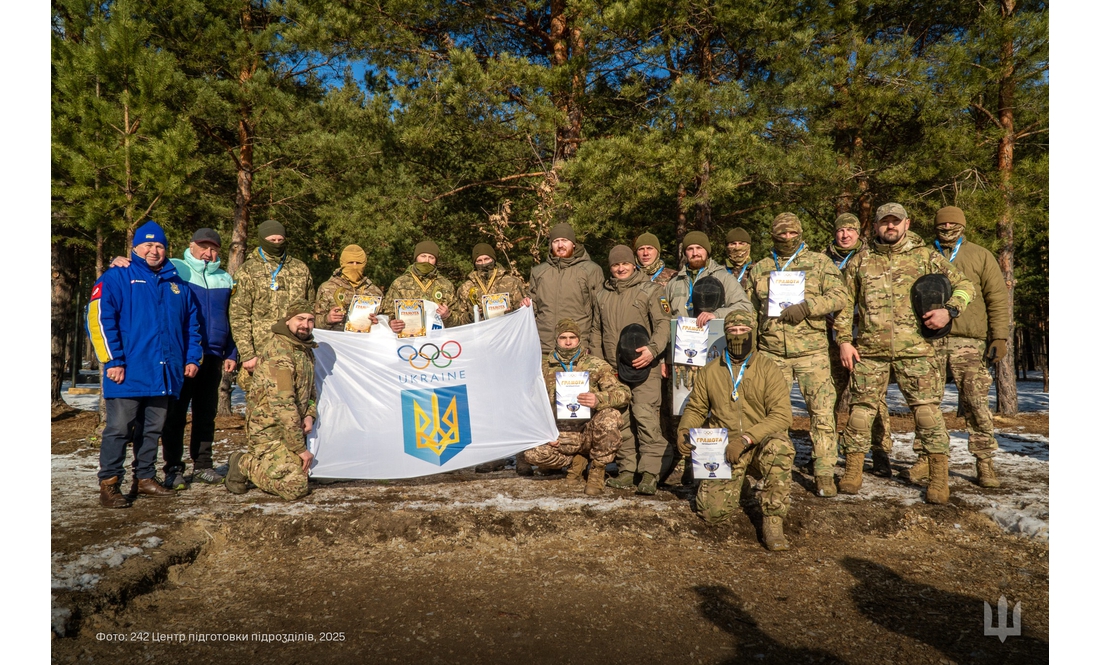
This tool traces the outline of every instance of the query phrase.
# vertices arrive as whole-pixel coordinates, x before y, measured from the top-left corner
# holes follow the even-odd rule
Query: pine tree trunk
[[[1001,51],[1001,61],[1002,69],[999,94],[999,121],[1003,134],[998,144],[997,160],[1003,204],[1003,211],[997,223],[997,237],[1001,244],[997,259],[1007,286],[1008,298],[1008,308],[1010,313],[1007,352],[1005,358],[998,363],[996,370],[997,396],[997,412],[1014,417],[1018,412],[1018,399],[1015,370],[1014,251],[1014,205],[1012,188],[1013,154],[1015,141],[1014,126],[1014,103],[1015,81],[1014,46],[1011,31],[1006,30]],[[1002,17],[1007,25],[1016,9],[1016,0],[1001,0]]]
[[[57,240],[51,248],[51,408],[65,404],[61,396],[61,385],[65,378],[64,365],[69,336],[69,331],[75,316],[73,309],[75,287],[77,283],[74,249]],[[72,362],[77,363],[78,359],[74,357]]]

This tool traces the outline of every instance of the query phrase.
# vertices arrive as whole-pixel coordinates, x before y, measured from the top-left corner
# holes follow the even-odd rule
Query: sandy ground
[[[97,451],[88,444],[96,415],[71,410],[55,415],[53,426],[52,541],[53,659],[58,662],[202,662],[232,654],[280,662],[549,663],[881,663],[1034,663],[1048,660],[1048,432],[1045,412],[997,420],[1002,488],[978,489],[961,420],[947,414],[952,436],[952,499],[948,506],[925,505],[921,487],[868,475],[859,497],[814,498],[811,478],[797,473],[787,530],[792,550],[769,554],[759,543],[760,510],[750,495],[730,524],[708,527],[691,512],[690,491],[673,482],[652,498],[609,489],[597,498],[566,490],[557,475],[517,478],[511,470],[488,474],[465,471],[412,480],[317,483],[308,498],[289,504],[254,490],[238,497],[220,487],[196,486],[173,499],[140,499],[126,511],[100,509],[96,492]],[[1001,640],[984,634],[984,602],[995,607],[1001,595],[1022,606],[1022,634]],[[241,418],[219,418],[215,463],[244,446]],[[911,418],[895,416],[894,468],[903,470],[913,459]],[[807,421],[797,417],[793,432],[801,466],[809,460]]]

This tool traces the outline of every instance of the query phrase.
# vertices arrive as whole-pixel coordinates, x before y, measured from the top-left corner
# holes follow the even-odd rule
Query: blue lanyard
[[[775,261],[776,269],[779,271],[785,271],[788,266],[792,263],[805,246],[805,243],[802,243],[796,251],[784,265],[781,269],[779,263],[778,257],[774,249],[772,251],[773,260]]]
[[[690,270],[687,271],[687,275],[689,283],[689,290],[686,305],[690,314],[694,314],[693,294],[694,284],[701,276],[706,267],[705,266],[699,270],[698,276],[694,279],[691,276]]]
[[[658,267],[653,274],[650,279],[651,282],[655,281],[662,271],[663,271],[664,267],[663,261],[661,261]]]
[[[748,262],[743,266],[738,275],[737,279],[738,283],[744,277],[745,271],[751,267],[752,263]],[[732,274],[732,270],[728,269],[727,270],[728,273]]]
[[[956,257],[964,237],[960,236],[956,243],[952,252],[948,259],[949,263],[953,263]],[[936,249],[946,256],[946,255],[938,240],[935,240],[934,242]]]
[[[853,249],[844,259],[841,263],[837,266],[839,270],[843,270],[851,257],[851,256],[857,251]]]
[[[271,272],[271,291],[279,290],[276,281],[276,277],[281,270],[284,264],[288,254],[284,254],[284,255],[278,266],[272,274]],[[262,248],[258,248],[259,253],[264,260],[266,265],[267,260]]]
[[[577,351],[569,361],[568,368],[558,355],[556,351],[553,353],[554,357],[558,362],[564,372],[565,371],[572,372],[574,363],[581,353],[581,349],[579,347]]]
[[[739,398],[738,389],[742,381],[745,369],[753,353],[749,354],[742,363],[736,379],[734,379],[732,368],[732,361],[728,349],[725,351],[725,358],[727,369],[728,369],[733,387],[731,394],[732,399],[735,401]]]

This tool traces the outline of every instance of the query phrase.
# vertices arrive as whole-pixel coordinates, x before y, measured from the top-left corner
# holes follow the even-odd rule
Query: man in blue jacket
[[[94,285],[86,319],[89,337],[99,360],[107,372],[102,391],[106,401],[106,422],[100,452],[100,503],[107,508],[125,508],[130,503],[120,490],[127,441],[134,441],[135,477],[131,495],[174,496],[175,492],[162,486],[156,479],[156,456],[170,401],[179,394],[185,377],[196,377],[203,355],[197,307],[189,287],[179,276],[174,265],[166,261],[167,241],[163,229],[151,220],[135,231],[130,266],[109,268]]]
[[[184,379],[179,397],[170,405],[163,435],[165,486],[174,489],[187,489],[183,474],[184,431],[189,404],[192,416],[189,452],[193,467],[192,481],[217,484],[225,478],[213,469],[212,449],[222,372],[232,372],[236,367],[238,355],[231,335],[228,317],[228,307],[233,288],[233,278],[219,266],[220,236],[214,229],[202,228],[194,233],[191,242],[182,259],[170,259],[182,280],[188,283],[196,301],[202,337],[203,361],[196,376]]]

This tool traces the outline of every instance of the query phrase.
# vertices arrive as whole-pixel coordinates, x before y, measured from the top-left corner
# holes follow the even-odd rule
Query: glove
[[[1006,340],[1000,339],[992,341],[987,351],[987,357],[992,365],[1003,359],[1007,354],[1007,344]]]
[[[747,448],[744,436],[737,436],[736,439],[730,441],[727,445],[725,453],[727,461],[732,465],[734,465]]]
[[[676,445],[678,453],[685,457],[690,457],[692,452],[696,447],[690,443],[689,430],[687,429],[679,429]]]
[[[787,323],[796,325],[800,323],[810,315],[810,310],[808,305],[805,301],[787,307],[783,310],[778,318],[779,323]]]

